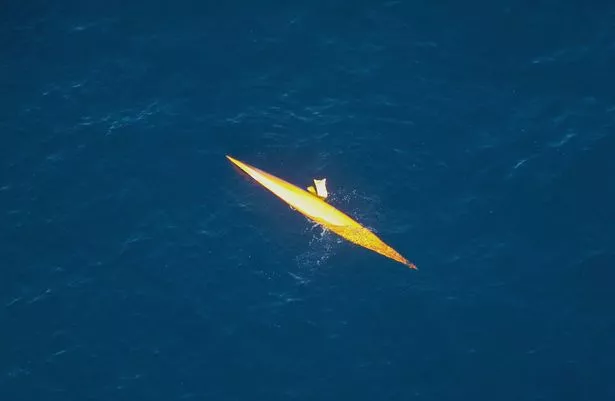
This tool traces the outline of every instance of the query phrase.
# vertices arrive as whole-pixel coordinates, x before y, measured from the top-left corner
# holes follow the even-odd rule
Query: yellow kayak
[[[329,204],[314,194],[261,170],[233,158],[227,155],[228,160],[238,167],[270,191],[308,218],[330,230],[349,241],[364,247],[403,264],[415,270],[415,266],[396,251],[385,243],[371,231],[360,224],[350,217]]]

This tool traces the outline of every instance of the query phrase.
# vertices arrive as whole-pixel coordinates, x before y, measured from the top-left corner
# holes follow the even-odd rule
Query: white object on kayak
[[[319,179],[314,179],[314,186],[311,186],[307,188],[308,191],[322,199],[326,199],[328,196],[328,192],[326,188],[326,178],[325,178],[318,180]]]

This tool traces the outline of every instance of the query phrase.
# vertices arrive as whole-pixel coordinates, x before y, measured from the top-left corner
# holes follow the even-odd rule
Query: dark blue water
[[[16,1],[3,4],[0,23],[0,400],[577,400],[615,400],[615,179],[615,3],[594,1],[325,1],[285,2],[123,2]],[[421,268],[417,272],[323,232],[231,167],[223,155],[229,154],[299,185],[308,185],[313,178],[327,177],[333,204],[366,224]]]

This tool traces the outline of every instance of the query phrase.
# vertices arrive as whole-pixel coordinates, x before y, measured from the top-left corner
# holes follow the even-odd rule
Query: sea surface
[[[236,1],[42,1],[3,1],[0,14],[0,401],[268,400],[615,401],[615,1],[364,1],[360,0]],[[419,267],[418,272],[342,240],[311,223],[230,165],[228,154],[303,187],[326,176],[332,204],[359,220]]]

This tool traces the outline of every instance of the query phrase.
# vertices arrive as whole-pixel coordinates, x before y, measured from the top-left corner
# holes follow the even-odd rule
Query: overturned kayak
[[[385,243],[372,232],[345,214],[326,202],[320,197],[268,173],[233,158],[227,155],[228,160],[238,167],[266,188],[302,214],[310,219],[349,241],[364,247],[403,264],[411,268],[416,269],[415,265],[406,259],[396,251]]]

